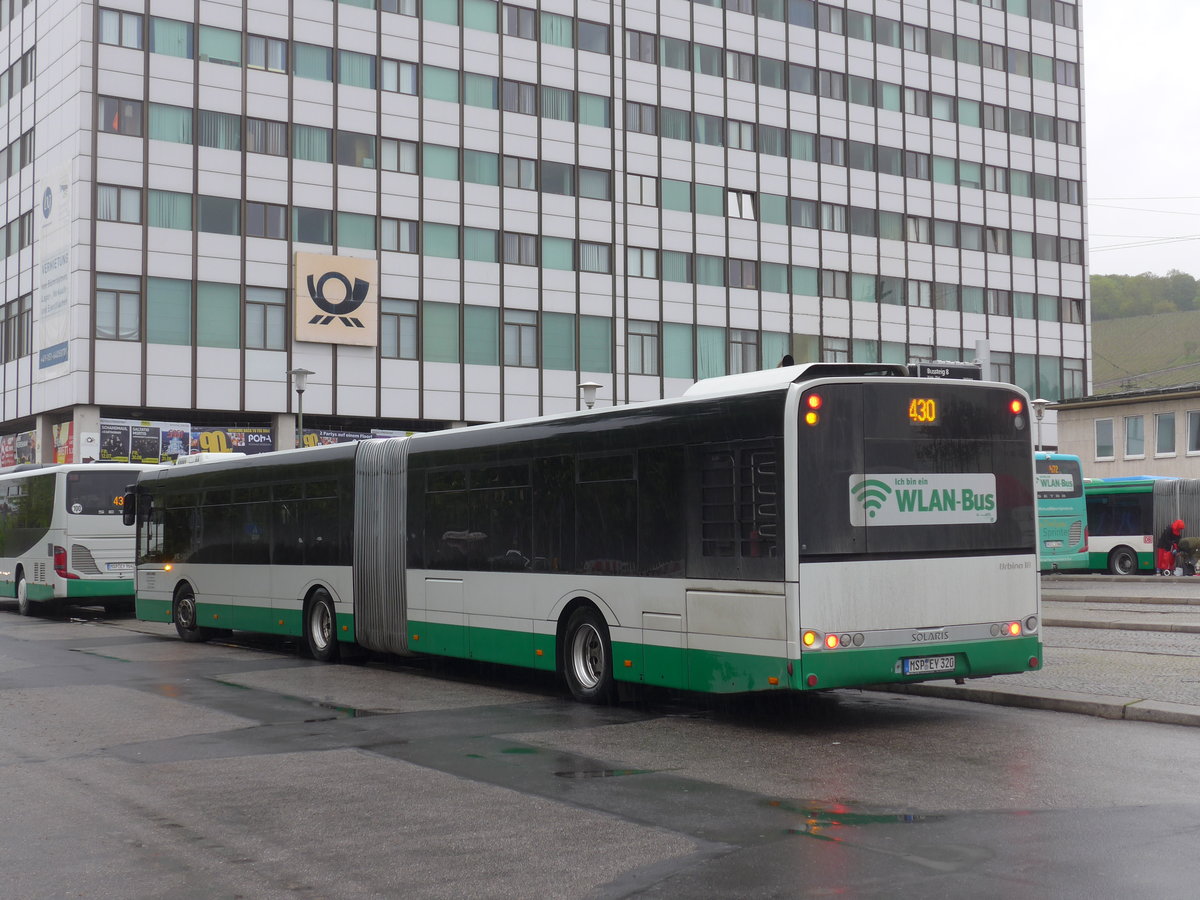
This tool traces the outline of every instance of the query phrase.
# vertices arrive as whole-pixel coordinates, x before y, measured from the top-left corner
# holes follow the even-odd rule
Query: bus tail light
[[[1004,634],[1011,636],[1020,636],[1022,632],[1022,627],[1020,622],[1011,622],[1004,625],[1003,628]]]
[[[66,549],[60,546],[54,546],[53,551],[53,566],[55,574],[61,578],[76,579],[79,577],[77,574],[69,572],[67,568],[67,553]]]
[[[819,411],[823,404],[823,399],[821,395],[816,393],[811,393],[806,395],[803,402],[805,407],[804,421],[807,425],[812,426],[818,424],[820,420]]]
[[[839,645],[840,641],[838,636],[834,634],[830,634],[825,637],[824,643],[827,649],[836,649]]]
[[[1013,415],[1020,415],[1024,409],[1023,401],[1019,398],[1013,398],[1009,404],[1009,409]]]
[[[802,641],[805,648],[812,648],[818,645],[821,636],[816,632],[812,630],[803,632]]]

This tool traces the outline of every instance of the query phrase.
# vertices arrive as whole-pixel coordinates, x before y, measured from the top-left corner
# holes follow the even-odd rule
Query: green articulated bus
[[[302,637],[315,658],[332,661],[347,643],[393,654],[434,654],[558,671],[577,700],[609,700],[618,681],[711,692],[817,689],[1028,671],[1041,667],[1035,497],[1027,397],[1009,384],[911,377],[906,366],[810,364],[701,381],[681,398],[145,472],[126,503],[127,518],[137,522],[137,615],[146,621],[173,622],[183,640],[199,642],[231,628]]]

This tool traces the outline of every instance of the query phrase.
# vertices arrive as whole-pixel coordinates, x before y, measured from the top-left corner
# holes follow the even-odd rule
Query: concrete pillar
[[[100,458],[100,408],[96,406],[78,405],[73,410],[73,458],[75,462],[98,462]]]
[[[36,446],[35,462],[53,464],[56,460],[52,417],[46,414],[38,414],[35,420],[34,431]]]
[[[275,450],[294,449],[297,445],[296,441],[297,433],[297,415],[290,413],[275,413],[273,417],[272,426]]]

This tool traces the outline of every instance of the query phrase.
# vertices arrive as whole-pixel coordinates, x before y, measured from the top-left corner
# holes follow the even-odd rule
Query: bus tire
[[[37,604],[29,599],[27,583],[22,571],[18,570],[16,578],[15,593],[17,603],[18,613],[23,616],[29,616],[35,613]]]
[[[190,643],[201,643],[210,640],[214,633],[211,629],[203,628],[198,625],[197,603],[193,589],[187,583],[177,589],[173,602],[172,611],[172,619],[179,637],[184,641]]]
[[[332,597],[324,588],[317,588],[310,596],[305,606],[304,617],[304,633],[308,650],[313,659],[323,662],[336,662],[339,656],[336,626],[336,614]]]
[[[563,638],[563,673],[566,684],[575,700],[593,704],[608,703],[612,701],[615,685],[613,674],[611,641],[608,628],[602,616],[593,606],[583,606],[576,609],[568,619]]]
[[[1133,575],[1137,573],[1139,567],[1137,554],[1133,549],[1127,546],[1118,546],[1109,553],[1109,573],[1117,575]]]

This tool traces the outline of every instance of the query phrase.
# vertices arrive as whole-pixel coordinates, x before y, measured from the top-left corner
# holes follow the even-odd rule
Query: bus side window
[[[298,515],[298,508],[300,504],[296,501],[275,501],[273,509],[273,519],[271,537],[271,545],[272,563],[278,565],[298,565],[303,563],[303,536]]]

